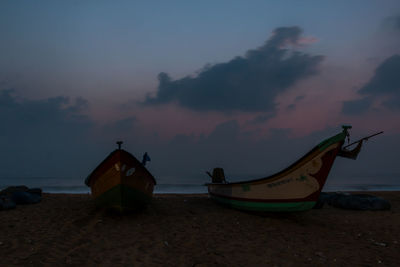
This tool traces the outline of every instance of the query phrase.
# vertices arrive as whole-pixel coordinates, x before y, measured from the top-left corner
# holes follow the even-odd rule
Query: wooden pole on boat
[[[366,141],[370,138],[383,133],[383,131],[376,133],[366,137],[362,138],[343,147],[344,148],[346,148],[360,142],[365,140]]]
[[[121,150],[121,146],[123,143],[123,141],[118,141],[116,142],[118,146],[118,150]]]

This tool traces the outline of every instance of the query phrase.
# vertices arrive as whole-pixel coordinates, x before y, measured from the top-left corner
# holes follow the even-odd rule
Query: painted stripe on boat
[[[314,201],[319,198],[318,197],[321,191],[317,191],[304,198],[300,198],[294,199],[295,198],[281,199],[262,199],[244,198],[229,196],[222,195],[213,193],[214,192],[209,192],[210,195],[213,196],[221,198],[225,198],[227,199],[240,201],[249,202],[271,203],[284,203],[293,202],[291,203],[298,202],[307,202]]]
[[[211,194],[211,198],[223,204],[225,204],[238,209],[253,211],[274,211],[272,212],[281,211],[285,212],[296,211],[301,211],[308,210],[314,207],[316,202],[314,201],[289,202],[262,202],[242,201],[220,197]]]

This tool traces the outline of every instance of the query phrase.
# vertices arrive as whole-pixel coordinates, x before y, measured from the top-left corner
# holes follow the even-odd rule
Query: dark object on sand
[[[118,149],[114,150],[85,180],[85,184],[91,188],[91,193],[97,206],[109,208],[113,208],[120,211],[140,209],[150,202],[156,181],[150,172],[131,154],[125,150],[121,149],[122,141],[118,141]]]
[[[13,186],[7,187],[7,188],[0,191],[0,196],[3,195],[11,196],[13,194],[19,192],[25,192],[36,195],[41,196],[42,194],[42,189],[40,188],[28,188],[27,186],[21,185],[19,186]]]
[[[21,186],[10,186],[0,191],[0,195],[10,195],[15,192],[25,192],[29,190],[29,188],[23,185],[19,185]]]
[[[337,208],[357,210],[390,210],[391,206],[390,202],[380,197],[375,196],[367,194],[360,194],[338,193],[321,193],[319,200],[316,206],[321,205],[321,208],[324,203],[332,206]]]
[[[41,201],[41,196],[39,195],[27,192],[13,192],[11,196],[12,201],[16,203],[17,204],[35,204]]]
[[[375,134],[361,139],[350,145],[359,144],[356,148],[350,150],[344,149],[345,140],[349,138],[349,130],[352,126],[343,126],[342,132],[323,141],[297,161],[285,169],[273,175],[262,178],[231,183],[226,183],[222,168],[214,169],[213,174],[207,173],[212,179],[212,183],[207,183],[208,191],[211,199],[234,208],[253,211],[271,211],[286,212],[307,210],[313,208],[316,204],[335,159],[338,156],[355,159],[360,151],[362,142],[380,133]]]
[[[40,196],[42,195],[42,189],[40,188],[31,188],[26,191],[26,192]]]
[[[10,186],[5,189],[0,191],[0,198],[4,200],[2,205],[6,205],[7,207],[11,207],[14,205],[11,203],[18,204],[33,204],[37,203],[41,201],[41,197],[42,191],[40,188],[35,188],[29,189],[28,187],[24,186]]]
[[[12,201],[9,197],[4,196],[0,196],[0,210],[7,210],[16,208],[16,203]]]

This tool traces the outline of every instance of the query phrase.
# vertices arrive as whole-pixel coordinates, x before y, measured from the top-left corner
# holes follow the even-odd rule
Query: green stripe
[[[100,195],[95,200],[97,206],[108,207],[114,207],[121,210],[128,209],[134,209],[142,207],[147,204],[151,201],[151,197],[144,193],[138,190],[132,188],[125,185],[118,185]]]
[[[319,144],[318,145],[320,151],[322,151],[324,150],[331,145],[335,143],[343,141],[346,137],[346,133],[344,132],[341,133],[336,135],[330,138],[323,141]]]
[[[280,212],[301,211],[308,210],[314,207],[315,201],[291,202],[259,202],[243,201],[230,199],[222,197],[211,196],[211,198],[221,203],[237,209],[253,211],[265,211]]]

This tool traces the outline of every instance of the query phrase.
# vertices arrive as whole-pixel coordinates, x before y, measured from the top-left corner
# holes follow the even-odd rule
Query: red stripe
[[[318,191],[304,198],[281,199],[260,199],[246,198],[242,198],[230,196],[221,195],[209,192],[210,195],[213,196],[225,198],[229,199],[234,200],[249,202],[259,202],[268,203],[272,202],[274,203],[283,202],[287,203],[288,202],[296,202],[313,201],[317,201],[320,191]]]

